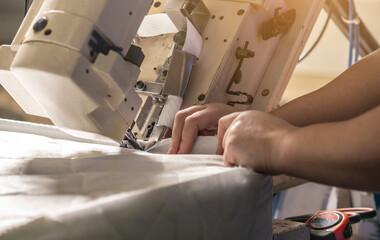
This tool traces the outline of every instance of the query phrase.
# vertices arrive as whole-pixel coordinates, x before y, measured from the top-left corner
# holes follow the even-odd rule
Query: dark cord
[[[319,36],[313,45],[308,51],[308,52],[301,57],[298,62],[298,63],[302,62],[305,58],[309,56],[310,54],[315,48],[319,43],[323,36],[327,28],[329,22],[331,18],[333,10],[335,6],[332,0],[330,6],[330,7],[327,19],[325,24]]]
[[[26,16],[28,10],[29,0],[25,0],[25,5],[24,16]]]

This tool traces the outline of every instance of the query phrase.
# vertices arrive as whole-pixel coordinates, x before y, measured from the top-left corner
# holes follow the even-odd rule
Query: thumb
[[[231,114],[224,117],[219,120],[218,127],[217,137],[218,139],[217,150],[217,154],[219,155],[223,155],[224,150],[223,145],[224,136],[227,130],[230,126],[232,122],[236,119],[236,117],[240,115],[240,112],[236,112],[236,113]]]

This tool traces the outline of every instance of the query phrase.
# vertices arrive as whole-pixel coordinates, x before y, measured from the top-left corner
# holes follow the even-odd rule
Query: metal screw
[[[264,89],[262,92],[262,96],[268,96],[270,93],[271,92],[267,89]]]
[[[43,30],[47,25],[48,23],[48,19],[45,17],[40,18],[35,24],[34,23],[33,29],[35,32],[39,32]]]
[[[45,31],[44,34],[45,35],[47,36],[51,34],[53,32],[51,31],[53,30],[49,29]]]
[[[137,80],[136,87],[138,90],[142,90],[142,91],[146,89],[146,85],[143,81],[139,80],[138,82]]]

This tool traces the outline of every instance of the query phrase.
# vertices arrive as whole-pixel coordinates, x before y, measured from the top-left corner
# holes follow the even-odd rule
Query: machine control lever
[[[262,28],[263,38],[264,40],[268,40],[274,37],[276,37],[280,34],[284,34],[288,32],[290,30],[294,23],[296,18],[296,10],[292,9],[284,13],[280,14],[279,15],[279,11],[282,9],[278,7],[275,11],[274,18],[268,21],[263,23]]]
[[[255,53],[252,51],[248,49],[243,49],[239,47],[236,52],[236,58],[240,59],[247,58],[251,58],[255,56]]]
[[[101,53],[105,55],[108,55],[111,50],[116,52],[120,52],[123,51],[123,48],[115,46],[108,40],[100,34],[97,30],[93,30],[91,36],[91,38],[88,43],[91,49],[90,55],[91,59],[90,58],[91,62],[95,62],[96,58],[99,53]]]
[[[231,90],[233,84],[239,84],[241,80],[242,76],[241,67],[245,58],[251,58],[255,56],[254,52],[248,49],[249,42],[247,41],[245,44],[244,48],[240,48],[240,47],[237,49],[235,54],[238,59],[240,60],[237,69],[236,69],[232,78],[230,82],[227,87],[226,92],[229,95],[238,96],[242,96],[240,95],[246,96],[247,100],[245,102],[243,101],[230,101],[226,104],[233,106],[236,104],[240,104],[249,105],[253,103],[253,96],[247,93],[239,91],[235,91]]]
[[[133,45],[131,45],[126,56],[125,56],[124,60],[128,61],[140,68],[145,58],[145,56],[140,47]]]

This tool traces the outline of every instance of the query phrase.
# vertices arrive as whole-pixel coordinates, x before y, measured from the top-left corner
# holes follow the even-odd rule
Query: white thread
[[[138,37],[152,37],[164,34],[174,33],[178,33],[178,30],[170,19],[167,14],[153,14],[145,17],[137,33]],[[199,33],[187,17],[187,31],[186,40],[183,49],[183,51],[193,55],[198,58],[200,55],[203,43],[201,35]]]
[[[197,59],[200,55],[203,43],[201,35],[199,33],[193,25],[189,19],[187,19],[187,32],[185,44],[184,43],[183,51],[191,54],[197,57]]]
[[[175,96],[169,95],[171,96],[168,96],[167,100],[161,114],[157,125],[160,126],[165,126],[171,128],[173,128],[174,120],[176,113],[179,111],[182,104],[183,100],[181,97]]]
[[[174,33],[178,32],[178,30],[170,19],[167,14],[154,14],[150,15],[147,15],[144,19],[137,33],[138,37],[152,37],[164,34]]]

